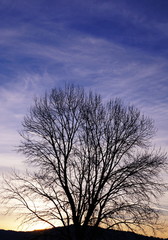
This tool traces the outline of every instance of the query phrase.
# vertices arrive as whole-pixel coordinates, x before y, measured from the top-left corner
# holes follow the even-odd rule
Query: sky
[[[33,102],[35,97],[43,95],[45,91],[55,87],[62,87],[65,83],[71,83],[84,87],[87,91],[91,89],[101,94],[104,100],[117,97],[121,98],[126,104],[133,104],[145,114],[154,120],[157,131],[153,141],[157,149],[161,147],[164,151],[168,151],[168,50],[168,0],[162,0],[63,0],[0,0],[0,107],[0,172],[7,172],[12,167],[22,170],[24,157],[18,154],[15,150],[21,139],[18,132],[21,128],[21,123]],[[162,198],[162,207],[168,210],[168,195]],[[7,228],[2,224],[4,218],[0,216],[0,228]],[[12,219],[10,225],[12,229]]]

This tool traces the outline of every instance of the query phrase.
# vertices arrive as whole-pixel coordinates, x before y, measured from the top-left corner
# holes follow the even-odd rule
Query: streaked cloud
[[[21,168],[23,156],[17,154],[14,150],[20,139],[18,132],[20,128],[23,117],[27,112],[35,97],[54,87],[61,86],[66,82],[77,84],[102,94],[104,100],[115,97],[120,97],[127,103],[134,104],[146,115],[154,119],[156,127],[158,130],[154,142],[156,146],[168,151],[168,123],[168,50],[167,46],[168,38],[168,2],[164,0],[157,0],[153,2],[144,0],[93,1],[61,0],[55,1],[39,0],[35,1],[31,0],[1,0],[0,9],[1,18],[0,27],[0,48],[1,52],[0,61],[0,156],[0,171],[8,171],[9,166]]]

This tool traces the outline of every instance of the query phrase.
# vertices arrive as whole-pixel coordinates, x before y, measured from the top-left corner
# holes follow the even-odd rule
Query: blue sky
[[[53,87],[63,86],[65,82],[73,83],[98,92],[106,99],[120,97],[127,103],[131,103],[138,107],[142,112],[154,119],[155,125],[158,130],[154,140],[156,146],[168,150],[168,58],[168,0],[89,0],[83,1],[77,0],[0,0],[0,101],[1,105],[0,112],[0,170],[6,170],[10,167],[22,168],[22,157],[12,150],[19,143],[20,139],[18,132],[23,118],[33,101],[34,97],[42,94]]]

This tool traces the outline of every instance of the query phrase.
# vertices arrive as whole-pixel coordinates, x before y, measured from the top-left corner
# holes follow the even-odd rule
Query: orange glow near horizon
[[[21,231],[30,231],[39,230],[48,229],[52,227],[42,222],[40,224],[40,222],[36,224],[32,225],[24,224],[25,225],[20,225],[21,222],[18,220],[16,220],[16,216],[12,215],[0,215],[0,229],[8,230]],[[157,230],[155,234],[155,236],[153,232],[152,231],[152,230],[146,230],[147,236],[150,236],[162,238],[168,238],[168,216],[167,216],[163,219],[165,223],[164,226],[165,227],[161,230]],[[144,233],[142,232],[138,232],[136,233],[144,235]]]
[[[17,219],[16,215],[12,214],[10,215],[0,215],[0,229],[6,230],[21,231],[28,231],[41,230],[50,228],[52,227],[47,224],[42,222],[38,222],[38,223],[32,225],[26,224],[21,225],[21,220]]]

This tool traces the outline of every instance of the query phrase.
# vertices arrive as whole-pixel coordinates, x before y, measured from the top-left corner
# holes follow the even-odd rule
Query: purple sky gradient
[[[63,86],[65,82],[72,83],[82,86],[87,90],[91,89],[101,94],[105,100],[111,98],[120,97],[127,103],[133,104],[137,107],[146,115],[154,119],[157,133],[153,141],[157,148],[161,147],[164,151],[168,151],[168,25],[168,0],[103,0],[89,0],[83,1],[69,0],[1,0],[0,7],[0,107],[0,171],[5,172],[12,167],[22,169],[24,157],[13,151],[20,141],[18,131],[21,127],[22,120],[32,103],[35,96],[39,96],[51,88]],[[166,204],[167,196],[161,201]]]

